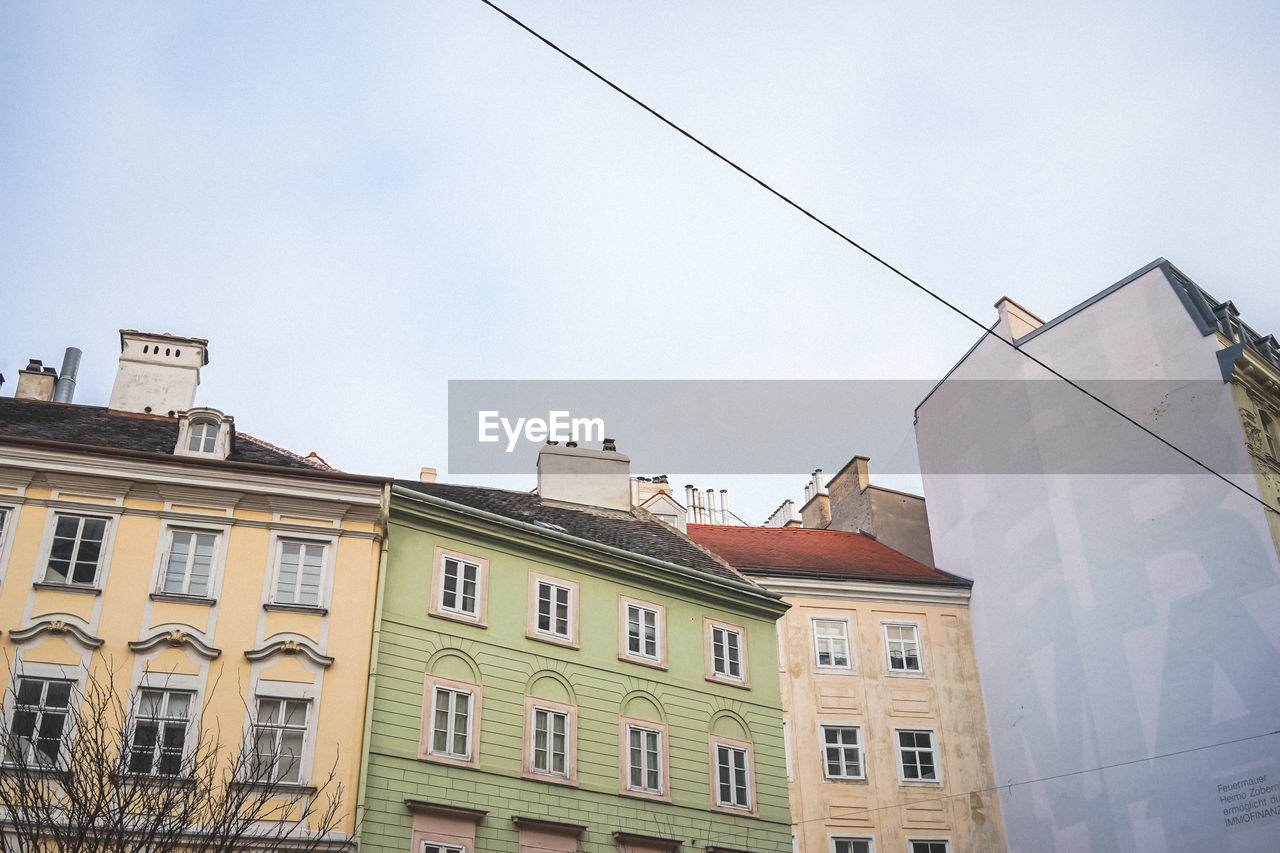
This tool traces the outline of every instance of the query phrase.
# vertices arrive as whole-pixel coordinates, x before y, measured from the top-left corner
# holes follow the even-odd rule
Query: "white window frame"
[[[929,728],[893,727],[893,743],[897,760],[899,783],[909,785],[941,785],[943,777],[940,759],[941,751],[936,730]],[[927,734],[929,738],[929,746],[927,750],[931,758],[934,778],[912,778],[907,776],[904,750],[908,750],[917,755],[925,750],[917,746],[903,747],[900,736],[907,733],[914,734]]]
[[[531,631],[536,638],[554,641],[566,645],[572,645],[576,638],[577,608],[577,583],[540,575],[534,575],[531,580]],[[549,628],[543,629],[542,622],[544,617],[543,606],[544,601],[543,594],[544,589],[550,593],[550,597],[545,600],[549,607],[545,615]],[[559,623],[562,618],[558,612],[560,607],[564,608],[563,620],[564,630],[559,630]],[[564,601],[559,600],[562,593]]]
[[[107,568],[113,545],[118,513],[105,513],[91,509],[77,509],[61,508],[51,510],[45,533],[37,566],[42,566],[41,583],[74,589],[101,590],[105,581]],[[103,536],[92,582],[81,584],[69,579],[74,576],[75,556],[79,551],[83,529],[83,521],[88,519],[101,520],[104,524]],[[64,581],[50,578],[50,563],[59,519],[65,517],[82,519],[76,534],[72,561],[68,568],[69,578]]]
[[[660,797],[666,794],[665,764],[665,742],[664,731],[657,727],[650,727],[635,723],[625,723],[623,749],[626,756],[623,766],[625,789],[629,792],[656,797]],[[632,783],[633,770],[637,769],[633,763],[631,739],[633,732],[640,733],[642,740],[640,749],[642,757],[640,768],[642,779],[647,779],[650,772],[657,772],[658,784],[655,789],[643,784],[638,786]],[[648,735],[653,735],[656,740],[657,748],[656,755],[657,767],[649,767],[647,761],[648,751],[643,739]]]
[[[311,610],[326,610],[328,605],[336,539],[278,533],[273,536],[271,559],[271,569],[268,575],[270,585],[266,600],[273,606]],[[283,599],[280,588],[285,546],[294,544],[322,548],[317,589],[317,600],[315,604]],[[300,597],[303,575],[303,563],[300,561],[294,585],[294,596]]]
[[[714,738],[711,740],[713,802],[718,809],[741,813],[754,813],[754,799],[755,789],[752,771],[752,750],[749,744]],[[731,760],[727,766],[731,776],[730,787],[732,793],[727,801],[722,796],[721,770],[727,765],[722,764],[722,758],[727,754]],[[744,784],[739,786],[734,776],[739,768],[732,758],[741,755]],[[737,793],[741,786],[745,795],[745,802],[738,802]]]
[[[790,722],[784,718],[782,725],[782,732],[784,748],[784,758],[787,782],[794,782],[794,774],[793,761],[790,732]]]
[[[862,728],[860,725],[843,723],[821,723],[818,728],[818,738],[821,751],[822,769],[824,779],[830,781],[862,781],[866,779],[866,752]],[[840,754],[839,763],[842,770],[846,770],[845,750],[853,748],[856,752],[857,774],[842,773],[836,776],[830,773],[829,749],[838,749]],[[827,738],[827,730],[850,730],[854,732],[855,741],[852,745],[842,742],[832,745]]]
[[[431,688],[430,713],[427,725],[427,750],[430,755],[462,762],[471,762],[474,750],[473,736],[477,705],[475,692],[441,684],[434,684]],[[457,722],[457,696],[467,696],[466,729],[462,734],[465,745],[464,752],[458,752],[453,749],[453,744],[459,733],[455,727]],[[449,705],[446,711],[445,750],[436,749],[436,736],[438,732],[436,720],[440,709],[441,693],[447,693]]]
[[[662,663],[663,638],[662,611],[657,607],[636,601],[625,601],[623,605],[624,617],[623,640],[624,638],[623,656],[652,663]],[[649,653],[646,649],[647,640],[645,633],[647,627],[645,618],[646,614],[652,615],[653,627],[653,652]],[[638,650],[631,649],[632,639],[633,610],[636,615],[635,623],[637,628],[635,638]]]
[[[444,554],[441,559],[438,568],[441,578],[437,592],[438,598],[436,603],[439,610],[457,617],[475,621],[480,620],[482,590],[484,581],[482,564],[450,554]],[[457,564],[458,569],[453,594],[455,598],[455,606],[447,606],[445,602],[449,577],[446,566],[451,562]],[[467,567],[475,568],[473,608],[468,610],[464,605],[467,595],[465,591]]]
[[[7,724],[6,730],[12,737],[17,711],[34,709],[37,716],[32,728],[33,734],[40,731],[45,712],[63,710],[63,726],[59,736],[58,752],[51,764],[36,759],[36,738],[29,739],[26,749],[31,751],[23,758],[28,767],[44,766],[56,767],[69,740],[73,736],[76,719],[74,705],[81,700],[79,679],[68,676],[63,667],[56,665],[20,664],[19,669],[11,674],[10,689],[6,691],[4,713]],[[65,709],[45,705],[49,684],[56,682],[69,684],[68,702]],[[43,683],[39,705],[24,703],[20,706],[18,701],[21,681],[38,681]],[[10,759],[7,745],[0,745],[0,760],[5,764],[14,764]]]
[[[11,532],[17,524],[20,508],[16,505],[6,504],[0,504],[0,584],[6,575],[10,547],[14,538]]]
[[[749,682],[746,640],[746,632],[743,627],[704,616],[705,625],[704,636],[706,660],[706,676],[707,680],[747,687]],[[718,633],[722,638],[721,643],[724,653],[721,659],[723,663],[717,660],[716,650]],[[730,636],[736,637],[736,643],[731,645],[729,641]],[[735,662],[738,670],[736,675],[732,672]],[[737,654],[735,659],[730,649],[736,649]]]
[[[887,621],[882,623],[882,634],[884,641],[886,670],[889,675],[900,676],[919,677],[925,675],[922,636],[919,623],[907,621]],[[914,643],[916,651],[916,665],[914,669],[905,667],[907,643],[900,639],[891,639],[889,635],[891,628],[910,628],[914,633]],[[899,644],[904,664],[904,668],[895,668],[893,664],[893,643]]]
[[[215,453],[220,429],[219,424],[207,419],[199,419],[191,422],[188,434],[186,449],[189,453],[210,455]],[[191,446],[195,443],[199,446]]]
[[[571,760],[573,756],[573,715],[567,710],[549,707],[544,703],[534,702],[530,707],[530,728],[528,764],[529,772],[534,775],[566,780],[571,778]],[[554,728],[553,721],[558,718],[562,718],[564,722],[562,759],[563,771],[556,771],[553,767],[555,752],[553,746]],[[539,713],[545,715],[548,722],[546,734],[546,752],[547,766],[539,769],[537,741]]]
[[[1280,459],[1280,429],[1277,425],[1277,418],[1259,405],[1259,423],[1267,452],[1272,458]]]
[[[228,527],[212,527],[174,522],[166,525],[159,543],[152,587],[156,595],[173,596],[198,600],[213,600],[217,598],[225,552],[224,544],[228,531]],[[214,537],[213,550],[210,563],[206,592],[202,594],[190,594],[190,556],[183,574],[183,589],[179,593],[165,589],[168,576],[170,559],[174,549],[175,539],[179,534],[209,535]]]
[[[198,695],[195,690],[153,686],[144,684],[135,689],[131,717],[132,728],[127,765],[129,773],[141,776],[150,776],[166,778],[179,778],[185,775],[188,769],[186,763],[190,754],[191,744],[190,735],[194,732],[198,735],[198,719],[196,715]],[[156,739],[149,751],[149,765],[147,770],[134,770],[134,755],[139,752],[137,745],[139,724],[150,722],[157,726]],[[179,766],[176,773],[162,773],[159,768],[166,754],[173,751],[164,747],[169,726],[180,725],[183,731],[182,744],[178,751]],[[158,693],[162,696],[163,709],[160,715],[144,716],[141,709],[144,693]],[[176,695],[187,696],[187,714],[182,717],[170,716],[167,712],[171,698]]]
[[[273,764],[269,767],[273,777],[268,780],[256,775],[251,781],[261,781],[278,786],[306,786],[310,781],[310,761],[315,739],[317,704],[310,696],[289,695],[260,687],[254,698],[255,702],[249,727],[248,748],[257,756],[257,744],[260,730],[270,730],[274,732],[275,750]],[[286,779],[279,773],[281,766],[281,744],[286,733],[301,732],[302,740],[296,759],[296,779]],[[281,717],[279,721],[262,722],[262,701],[280,702]],[[303,725],[290,725],[290,718],[287,713],[288,703],[302,704],[306,710]],[[256,759],[251,759],[247,769],[252,773],[255,769]]]
[[[820,671],[829,672],[853,672],[853,664],[849,620],[845,617],[821,616],[812,616],[810,620],[814,654],[815,668]],[[821,663],[823,640],[833,644],[837,640],[843,644],[844,665],[836,663],[836,650],[832,644],[831,651],[832,663],[826,664]],[[842,627],[839,635],[820,633],[819,623],[832,623]]]
[[[828,841],[829,853],[842,853],[840,846],[840,842],[858,843],[862,843],[866,844],[866,853],[875,853],[875,845],[874,838],[869,836],[858,836],[841,835],[837,836],[829,836]]]
[[[430,840],[423,840],[420,849],[420,853],[466,853],[467,848],[464,846],[443,843]]]
[[[916,844],[942,844],[944,853],[951,853],[950,839],[945,837],[940,838],[936,837],[911,837],[906,837],[908,853],[916,853]]]

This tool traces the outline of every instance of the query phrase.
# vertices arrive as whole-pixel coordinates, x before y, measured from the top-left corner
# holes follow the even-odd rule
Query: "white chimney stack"
[[[631,509],[631,484],[628,457],[616,451],[613,441],[606,439],[602,450],[548,444],[543,446],[538,455],[538,493],[541,499],[624,510]]]
[[[120,330],[122,353],[108,408],[120,411],[173,416],[192,407],[199,382],[199,369],[208,363],[207,340],[144,333],[133,330]]]

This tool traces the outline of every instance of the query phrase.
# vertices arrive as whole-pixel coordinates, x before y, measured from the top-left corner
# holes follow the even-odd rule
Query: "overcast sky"
[[[0,366],[8,395],[30,356],[58,366],[67,345],[85,350],[76,402],[105,405],[114,375],[121,327],[209,338],[211,358],[196,402],[232,413],[239,429],[354,472],[415,476],[420,465],[446,466],[446,381],[458,378],[938,379],[976,339],[975,330],[693,146],[475,0],[369,3],[14,2],[0,4]],[[1280,7],[1273,3],[542,2],[503,0],[510,12],[986,323],[1003,294],[1048,319],[1162,255],[1263,332],[1280,332]],[[699,474],[699,486],[742,490],[736,508],[757,523],[784,497],[799,498],[807,470],[766,483]],[[672,415],[672,431],[732,433],[733,425]],[[832,472],[861,448],[853,435],[846,455],[811,462]],[[609,425],[626,451],[627,427]]]

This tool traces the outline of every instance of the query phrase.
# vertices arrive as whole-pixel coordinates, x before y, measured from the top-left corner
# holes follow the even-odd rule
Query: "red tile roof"
[[[774,576],[808,576],[840,579],[939,584],[951,586],[971,586],[971,581],[927,566],[861,533],[790,527],[748,527],[688,524],[687,535],[700,545],[718,555],[744,574]]]

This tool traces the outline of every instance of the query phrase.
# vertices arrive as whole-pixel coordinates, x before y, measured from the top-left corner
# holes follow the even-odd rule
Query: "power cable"
[[[979,328],[983,334],[1001,342],[1167,447],[1273,513],[1280,514],[1280,510],[1174,444],[1067,377],[1012,341],[995,334],[994,330],[867,248],[807,208],[659,112],[490,0],[478,0],[486,5],[575,65],[717,159],[866,256],[873,261]]]

